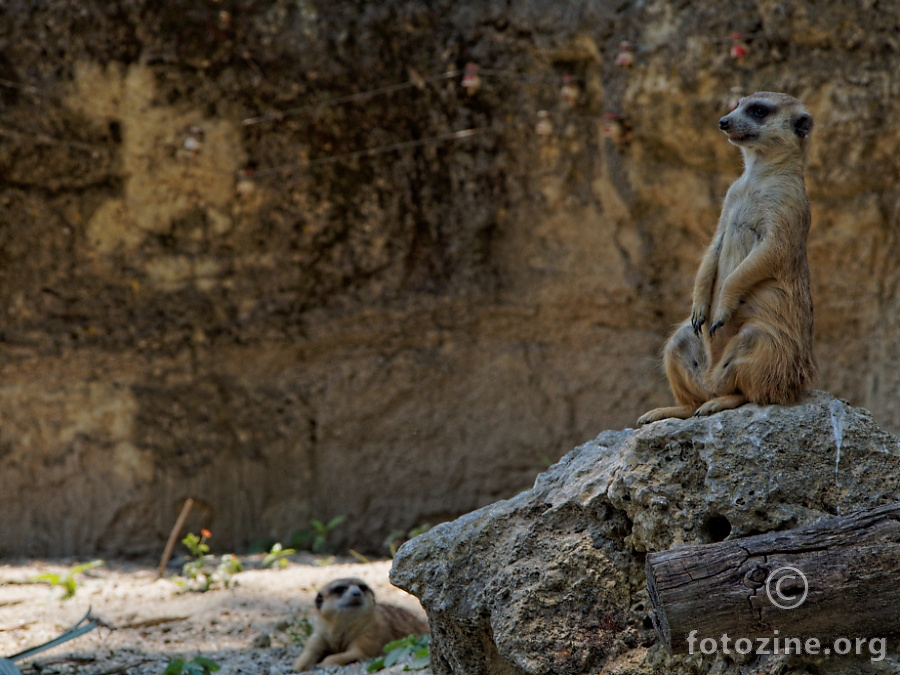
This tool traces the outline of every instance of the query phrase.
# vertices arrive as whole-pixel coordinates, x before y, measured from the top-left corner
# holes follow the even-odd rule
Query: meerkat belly
[[[723,279],[737,268],[743,261],[762,241],[765,233],[763,224],[752,220],[742,213],[743,209],[736,209],[731,218],[722,243],[722,247],[719,257],[719,278]]]
[[[732,318],[732,322],[739,326],[751,320],[756,320],[769,324],[774,322],[780,323],[789,317],[784,316],[786,310],[794,305],[787,300],[791,290],[774,279],[770,279],[756,285],[744,298]]]
[[[759,225],[735,218],[727,230],[722,242],[722,247],[719,255],[715,282],[713,288],[711,309],[714,316],[717,307],[721,289],[726,280],[734,271],[760,243],[762,239],[762,233]]]

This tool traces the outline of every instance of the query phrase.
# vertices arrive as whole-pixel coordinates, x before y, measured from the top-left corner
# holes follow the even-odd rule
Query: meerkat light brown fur
[[[729,141],[741,149],[746,170],[728,189],[714,238],[699,267],[694,286],[691,318],[679,326],[669,340],[664,351],[664,364],[670,387],[679,405],[652,410],[637,420],[640,425],[671,417],[684,419],[692,415],[708,415],[752,402],[759,404],[786,404],[794,401],[816,375],[812,351],[813,315],[806,244],[811,219],[804,183],[804,170],[813,118],[800,101],[782,93],[760,92],[741,99],[735,109],[718,122]]]
[[[325,665],[342,665],[358,660],[381,655],[386,644],[410,635],[420,635],[428,632],[428,624],[406,610],[392,605],[376,603],[373,590],[359,578],[345,578],[331,581],[317,595],[315,600],[316,612],[313,618],[314,632],[308,639],[301,654],[294,662],[293,669],[297,671],[307,671],[318,663]]]

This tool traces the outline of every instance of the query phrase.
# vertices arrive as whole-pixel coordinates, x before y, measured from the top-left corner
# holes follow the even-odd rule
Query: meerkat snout
[[[341,607],[358,607],[365,604],[365,592],[355,585],[351,585],[344,594],[340,602]],[[369,590],[367,586],[365,590]]]

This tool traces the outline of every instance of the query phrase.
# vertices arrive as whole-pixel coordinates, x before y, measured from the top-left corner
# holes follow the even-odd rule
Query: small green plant
[[[204,529],[199,537],[193,533],[189,533],[181,542],[189,551],[188,560],[182,565],[182,574],[184,578],[175,582],[186,591],[205,592],[212,589],[217,583],[226,588],[230,586],[233,576],[242,571],[243,567],[240,561],[233,555],[227,554],[222,556],[216,568],[212,570],[210,565],[215,556],[209,555],[209,547],[205,541],[211,537],[211,533]]]
[[[210,547],[204,542],[212,536],[210,530],[202,529],[200,537],[190,532],[181,542],[188,549],[191,557],[195,559],[203,559],[209,553]]]
[[[315,554],[324,554],[333,552],[328,540],[333,530],[346,520],[346,515],[339,515],[326,522],[315,519],[310,520],[310,529],[297,531],[292,535],[289,541],[289,547],[296,549],[308,548]]]
[[[210,675],[220,670],[221,668],[220,664],[211,659],[198,655],[188,662],[180,658],[173,659],[167,666],[162,675]]]
[[[315,630],[311,620],[306,617],[302,617],[287,627],[284,632],[292,642],[298,646],[302,647]]]
[[[246,553],[250,555],[265,553],[268,553],[277,542],[277,540],[273,537],[262,537],[251,542]]]
[[[33,581],[41,583],[48,583],[52,588],[61,587],[64,593],[61,599],[66,600],[75,596],[78,587],[76,575],[104,564],[103,560],[95,560],[90,562],[77,565],[63,574],[51,573],[47,573],[39,575],[33,578]]]
[[[384,544],[388,549],[392,558],[396,555],[397,549],[406,541],[422,534],[431,529],[431,525],[427,523],[423,523],[411,529],[406,534],[401,530],[395,530],[391,532],[385,541]]]
[[[408,534],[409,539],[412,539],[422,534],[423,534],[431,529],[431,525],[427,523],[424,523],[420,525],[411,529]]]
[[[332,531],[346,520],[346,515],[340,515],[333,518],[326,523],[315,519],[311,519],[311,524],[314,530],[311,549],[313,553],[319,554],[332,552],[328,540]]]
[[[422,636],[411,636],[389,643],[384,647],[385,655],[372,662],[367,668],[367,672],[376,672],[405,661],[404,671],[419,670],[426,668],[429,664],[430,654],[429,648],[430,636],[426,634]]]
[[[231,578],[236,574],[243,571],[243,565],[237,557],[231,554],[227,554],[222,556],[218,565],[214,576],[216,580],[222,583],[224,587],[228,588],[231,582]]]
[[[195,588],[186,590],[195,590],[204,591],[209,590],[212,580],[206,570],[206,563],[209,556],[209,547],[205,541],[212,535],[209,531],[204,529],[199,537],[193,533],[189,533],[181,542],[189,551],[188,560],[182,565],[182,574],[187,582]],[[179,582],[180,586],[186,582]]]
[[[400,546],[405,540],[405,534],[403,530],[392,530],[388,536],[384,541],[383,544],[389,551],[391,558],[395,557],[396,553]]]
[[[281,542],[276,542],[271,548],[268,553],[263,559],[262,564],[264,568],[273,567],[285,568],[288,564],[287,558],[297,552],[292,548],[283,548]]]

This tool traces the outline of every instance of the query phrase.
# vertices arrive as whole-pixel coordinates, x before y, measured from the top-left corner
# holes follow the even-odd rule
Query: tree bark
[[[900,565],[900,505],[896,503],[822,522],[812,526],[712,544],[685,546],[650,554],[646,562],[647,584],[653,610],[652,618],[658,634],[669,653],[697,653],[700,639],[713,638],[721,645],[723,634],[733,641],[739,638],[780,638],[817,639],[823,647],[840,638],[879,638],[900,635],[900,584],[896,578]]]

